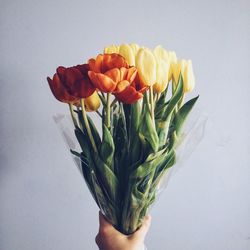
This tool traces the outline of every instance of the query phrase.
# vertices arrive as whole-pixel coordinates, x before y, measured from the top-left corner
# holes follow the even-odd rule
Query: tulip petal
[[[114,53],[110,54],[104,54],[103,56],[102,73],[104,73],[109,70],[114,68],[118,68],[120,69],[122,67],[128,68],[128,64],[125,59],[125,58],[118,54]]]
[[[133,49],[127,44],[122,44],[119,49],[119,54],[121,55],[125,58],[127,62],[130,66],[134,66],[135,64],[135,55]]]
[[[126,80],[122,80],[124,81],[120,81],[117,85],[115,91],[112,92],[114,93],[119,93],[125,90],[130,84],[130,82]]]
[[[104,55],[100,54],[95,58],[97,59],[92,58],[88,60],[88,62],[90,69],[91,70],[97,73],[101,73],[102,72],[103,56]]]
[[[137,74],[137,69],[134,67],[132,67],[127,70],[126,79],[127,80],[130,82],[133,82]]]
[[[146,85],[150,86],[154,84],[156,80],[156,63],[155,58],[153,54],[149,49],[145,48],[141,48],[138,52],[136,58],[136,67],[138,71],[139,77],[140,75],[140,80]]]
[[[97,91],[95,91],[95,92],[84,100],[84,102],[86,110],[86,111],[90,112],[88,111],[96,111],[100,106],[100,99],[97,93]]]
[[[105,75],[109,77],[116,83],[119,83],[117,82],[121,81],[121,74],[119,69],[118,68],[114,68],[110,70],[109,69],[106,73],[105,71]]]
[[[100,73],[96,73],[92,71],[89,71],[88,73],[89,77],[96,88],[103,92],[108,93],[108,92],[112,92],[116,87],[116,83],[109,77],[105,75]]]
[[[119,93],[115,94],[116,98],[120,101],[127,104],[131,104],[135,102],[144,96],[143,95],[143,94],[137,91],[136,90],[134,87],[130,86],[128,86],[125,90]]]

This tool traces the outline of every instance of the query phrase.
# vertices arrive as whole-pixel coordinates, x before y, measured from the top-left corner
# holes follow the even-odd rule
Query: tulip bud
[[[161,45],[157,45],[159,46],[156,46],[153,52],[156,57],[165,61],[169,63],[169,55],[167,51],[168,50],[165,50]]]
[[[186,60],[180,60],[176,63],[171,65],[173,66],[172,69],[174,83],[175,85],[179,82],[178,81],[181,73],[183,77],[184,70],[186,66],[187,62]]]
[[[100,99],[97,93],[97,91],[95,91],[92,95],[84,99],[84,102],[86,111],[90,112],[91,111],[96,111],[100,106]]]
[[[156,81],[156,61],[154,56],[152,52],[147,48],[140,48],[138,52],[135,59],[136,68],[137,68],[140,79],[144,85],[149,86],[153,85]]]
[[[153,85],[153,89],[155,93],[159,93],[163,92],[166,88],[168,84],[168,80],[169,68],[170,67],[169,63],[161,58],[161,54],[160,54],[156,52],[156,54],[154,49],[154,53],[156,61],[156,83]]]
[[[120,44],[119,50],[119,54],[125,58],[127,62],[130,66],[134,66],[135,64],[135,54],[133,49],[130,45],[126,44],[122,44],[121,46]]]
[[[170,66],[169,70],[168,81],[170,81],[173,77],[173,70],[174,64],[178,63],[177,62],[177,57],[175,52],[173,51],[169,51],[168,54],[169,54]]]
[[[136,56],[136,55],[140,48],[138,44],[133,43],[131,44],[130,45],[130,46],[133,50],[134,55]]]
[[[107,54],[118,53],[119,51],[119,46],[113,45],[111,45],[104,48],[104,53]]]
[[[177,61],[177,57],[175,51],[170,51],[168,52],[169,58],[170,63],[176,63]]]
[[[185,93],[190,92],[192,91],[195,85],[195,80],[192,64],[191,60],[189,60],[186,62],[186,66],[184,70],[183,75],[184,91]]]

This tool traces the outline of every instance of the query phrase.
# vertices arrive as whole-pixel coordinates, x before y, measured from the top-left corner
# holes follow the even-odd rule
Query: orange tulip
[[[92,82],[94,86],[98,89],[103,92],[110,93],[110,92],[117,93],[123,91],[126,87],[130,85],[135,78],[137,70],[134,66],[129,68],[127,63],[125,59],[121,55],[114,53],[111,54],[103,54],[98,55],[96,59],[91,59],[87,62],[89,62],[90,71],[88,71],[88,75]]]
[[[144,85],[140,80],[139,76],[137,73],[136,76],[133,82],[122,91],[118,93],[115,94],[115,97],[120,101],[124,103],[129,104],[135,103],[135,102],[143,97],[143,93],[150,87]]]
[[[89,76],[92,82],[96,87],[98,89],[101,91],[106,92],[118,93],[122,91],[128,86],[132,83],[136,76],[137,71],[135,67],[132,67],[128,69],[124,67],[120,68],[114,68],[109,70],[103,74],[101,73],[96,73],[93,71],[89,71]]]

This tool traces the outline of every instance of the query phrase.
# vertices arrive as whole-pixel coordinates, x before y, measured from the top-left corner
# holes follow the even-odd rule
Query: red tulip
[[[47,80],[49,84],[51,90],[56,99],[62,102],[67,103],[76,103],[78,100],[79,99],[74,96],[70,95],[67,90],[62,83],[58,75],[59,74],[54,74],[53,79],[53,81],[51,78],[47,77]]]
[[[79,103],[79,98],[86,98],[92,95],[96,88],[92,84],[88,76],[88,72],[89,68],[88,64],[82,64],[84,65],[79,65],[67,68],[60,66],[56,69],[57,73],[54,75],[53,80],[48,77],[47,79],[52,92],[57,99],[62,102],[69,103]]]

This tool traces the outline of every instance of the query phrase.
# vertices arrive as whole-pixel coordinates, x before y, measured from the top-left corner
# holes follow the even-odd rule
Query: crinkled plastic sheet
[[[173,167],[169,168],[164,175],[158,185],[157,190],[156,197],[157,197],[156,201],[158,200],[159,196],[166,188],[171,177],[175,175],[181,168],[185,166],[185,162],[196,148],[201,141],[204,136],[206,126],[208,118],[206,114],[199,112],[192,112],[188,118],[184,126],[182,135],[175,149],[176,155],[176,162]],[[68,148],[78,152],[82,151],[76,137],[74,133],[74,126],[70,115],[62,114],[55,114],[53,118],[62,135],[63,138]],[[75,163],[82,175],[83,175],[82,171],[81,162],[80,158],[72,154],[71,155]],[[151,205],[150,209],[153,207]]]

